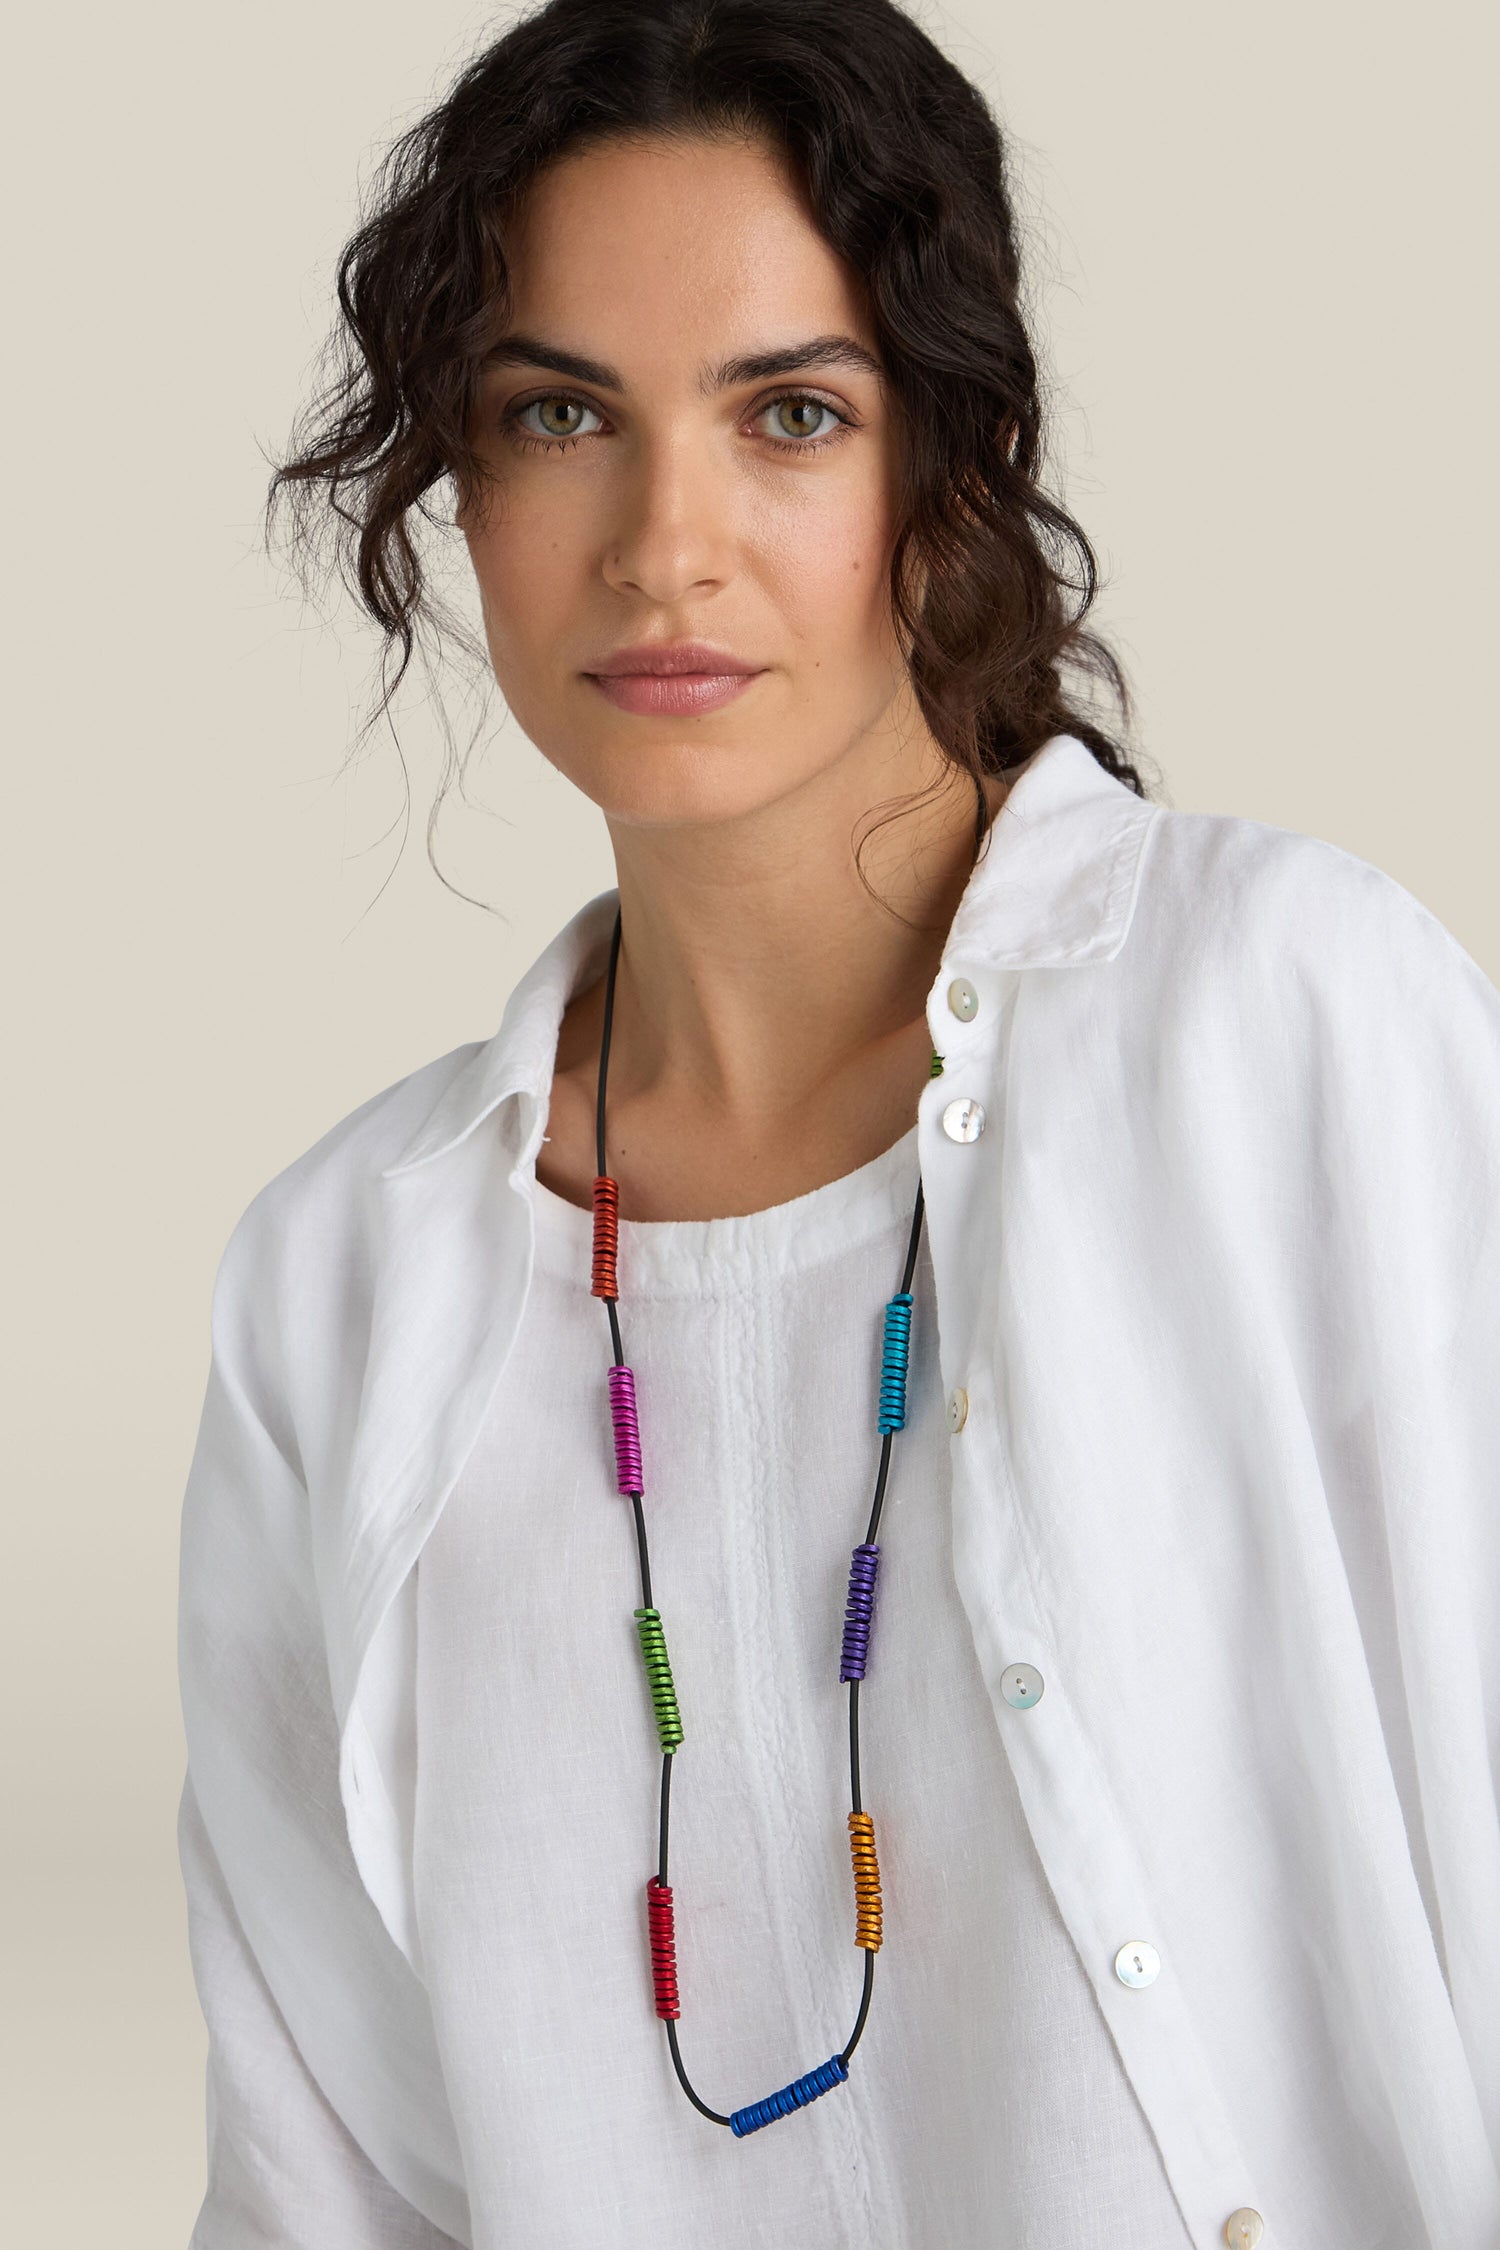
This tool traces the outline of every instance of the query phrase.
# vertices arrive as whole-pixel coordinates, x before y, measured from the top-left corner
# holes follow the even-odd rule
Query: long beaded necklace
[[[599,1062],[596,1125],[597,1173],[593,1183],[592,1294],[605,1300],[614,1350],[608,1383],[619,1492],[633,1503],[642,1604],[633,1611],[662,1752],[657,1872],[647,1882],[647,1920],[656,2014],[664,2023],[673,2066],[684,2093],[702,2115],[742,2137],[802,2107],[847,2079],[850,2059],[865,2027],[873,1990],[874,1957],[881,1944],[881,1893],[872,1816],[861,1805],[858,1690],[865,1675],[880,1550],[876,1541],[888,1478],[892,1436],[905,1425],[913,1276],[923,1220],[923,1188],[919,1179],[901,1287],[886,1306],[878,1402],[879,1458],[872,1509],[864,1541],[853,1549],[846,1602],[839,1679],[849,1686],[850,1811],[848,1817],[855,1898],[855,1944],[864,1951],[863,1991],[853,2032],[840,2052],[777,2091],[725,2116],[704,2103],[687,2076],[678,2045],[679,2002],[673,1892],[668,1883],[670,1789],[675,1755],[684,1737],[661,1617],[653,1602],[643,1503],[644,1479],[633,1369],[625,1362],[618,1313],[618,1184],[606,1171],[606,1086],[622,923],[617,910],[609,956]],[[931,1076],[941,1073],[943,1059],[933,1052]]]

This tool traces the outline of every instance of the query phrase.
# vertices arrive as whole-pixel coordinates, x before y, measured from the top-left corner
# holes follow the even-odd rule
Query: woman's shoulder
[[[1285,1163],[1296,1149],[1322,1162],[1328,1149],[1376,1139],[1428,1162],[1436,1150],[1500,1151],[1500,991],[1440,916],[1391,873],[1332,841],[1244,816],[1164,809],[1154,828],[1134,921],[1117,963],[1124,970],[1113,1000],[1119,1050],[1139,1064],[1139,1084],[1169,1103],[1255,1116],[1261,1145]]]
[[[1232,990],[1299,990],[1334,1007],[1380,989],[1389,1000],[1426,994],[1440,1004],[1445,991],[1500,1005],[1494,986],[1444,921],[1392,873],[1331,840],[1245,815],[1163,807],[1153,828],[1134,932],[1145,950],[1166,953],[1186,979],[1193,971]]]
[[[452,1082],[484,1043],[475,1039],[437,1056],[369,1095],[263,1182],[241,1211],[224,1246],[215,1283],[215,1327],[227,1317],[231,1304],[274,1311],[279,1327],[302,1326],[319,1311],[349,1313],[368,1299],[378,1234],[378,1192],[381,1173],[396,1160]]]
[[[462,1072],[485,1042],[473,1039],[429,1060],[366,1097],[267,1180],[255,1198],[276,1207],[331,1194],[363,1192],[397,1158],[453,1080]]]

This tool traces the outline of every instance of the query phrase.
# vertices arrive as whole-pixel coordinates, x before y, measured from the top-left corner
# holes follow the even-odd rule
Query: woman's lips
[[[665,674],[635,673],[585,675],[615,706],[639,715],[691,715],[721,708],[746,690],[761,674],[757,672],[721,673],[693,672]]]

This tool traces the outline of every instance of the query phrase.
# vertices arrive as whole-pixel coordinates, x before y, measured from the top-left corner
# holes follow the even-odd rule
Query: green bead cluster
[[[636,1608],[635,1615],[662,1749],[667,1755],[674,1752],[684,1738],[660,1614],[653,1608]]]
[[[943,1073],[944,1063],[944,1057],[934,1049],[932,1053],[929,1075],[932,1079]]]

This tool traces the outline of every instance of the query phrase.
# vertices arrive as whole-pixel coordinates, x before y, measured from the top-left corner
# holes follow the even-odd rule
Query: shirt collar
[[[1107,772],[1080,738],[1064,733],[1052,736],[1034,753],[1013,782],[962,895],[945,944],[941,974],[946,976],[968,964],[1001,968],[1052,967],[1111,960],[1125,942],[1137,897],[1146,836],[1161,808],[1138,797],[1126,783]],[[572,997],[604,972],[619,895],[613,887],[584,904],[546,946],[515,986],[496,1032],[474,1049],[383,1178],[412,1169],[461,1142],[509,1096],[521,1097],[521,1145],[528,1147],[549,1093],[561,1020]]]

